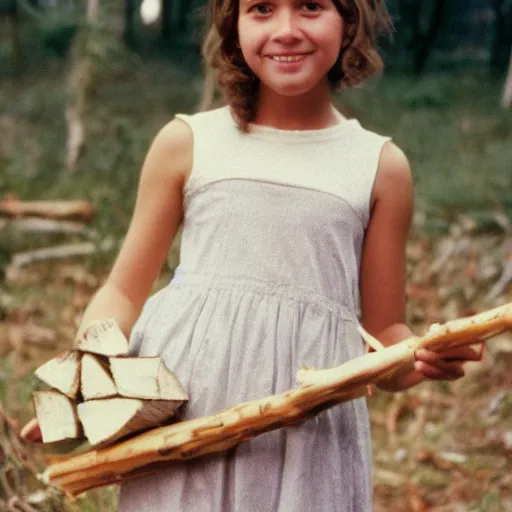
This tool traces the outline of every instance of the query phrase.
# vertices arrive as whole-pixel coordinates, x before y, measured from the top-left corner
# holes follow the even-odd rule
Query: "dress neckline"
[[[295,130],[289,130],[251,123],[249,125],[249,132],[243,135],[272,141],[283,142],[312,142],[331,139],[336,137],[350,129],[360,126],[356,119],[345,119],[338,110],[333,107],[334,112],[339,122],[335,125],[329,127],[317,129]],[[229,106],[223,107],[232,124],[236,127],[236,122],[233,117]]]

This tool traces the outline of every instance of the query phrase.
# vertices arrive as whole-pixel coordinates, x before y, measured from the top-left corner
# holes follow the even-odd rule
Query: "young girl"
[[[357,85],[382,66],[374,45],[379,29],[389,24],[385,6],[377,0],[211,0],[213,24],[204,48],[228,105],[192,116],[178,115],[156,137],[144,163],[133,219],[123,246],[109,278],[86,309],[79,333],[93,320],[113,316],[131,339],[131,352],[141,356],[162,356],[189,392],[190,399],[184,411],[185,418],[201,417],[238,403],[292,389],[297,369],[303,366],[322,368],[337,366],[364,353],[364,344],[356,328],[360,324],[387,345],[412,335],[404,323],[405,247],[412,211],[412,180],[406,156],[387,138],[363,129],[357,121],[345,119],[331,104],[332,88]],[[184,463],[173,463],[155,475],[127,482],[121,490],[120,509],[125,512],[366,512],[372,509],[372,469],[369,419],[364,398],[333,407],[298,426],[266,433],[228,452]],[[388,390],[403,390],[428,378],[452,380],[463,375],[462,362],[478,358],[471,349],[458,349],[439,354],[419,350],[415,362],[381,385]],[[184,222],[180,264],[171,283],[144,304],[180,223]]]

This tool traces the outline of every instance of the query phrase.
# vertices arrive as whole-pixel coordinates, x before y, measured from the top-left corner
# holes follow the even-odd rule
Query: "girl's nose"
[[[297,18],[295,14],[292,10],[283,10],[280,14],[277,19],[276,29],[274,35],[276,40],[284,43],[288,42],[292,42],[300,38],[300,34],[299,25]]]

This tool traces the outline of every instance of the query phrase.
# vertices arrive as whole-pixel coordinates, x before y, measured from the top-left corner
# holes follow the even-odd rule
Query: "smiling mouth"
[[[309,55],[309,53],[305,54],[303,54],[288,56],[278,56],[280,55],[271,56],[272,60],[279,62],[297,62],[304,59],[305,57]]]

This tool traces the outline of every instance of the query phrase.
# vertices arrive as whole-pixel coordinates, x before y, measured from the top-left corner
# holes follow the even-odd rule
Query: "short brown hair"
[[[248,126],[255,116],[258,98],[259,80],[246,63],[239,46],[238,31],[239,0],[209,0],[209,13],[208,30],[203,46],[203,56],[207,69],[207,78],[203,108],[211,102],[216,81],[222,92],[225,102],[229,104],[239,127],[244,131],[248,131]],[[383,0],[332,0],[344,21],[344,31],[340,54],[335,64],[328,74],[329,83],[333,89],[358,86],[369,77],[383,68],[383,62],[377,50],[377,39],[382,32],[390,33],[391,25],[390,17]]]

